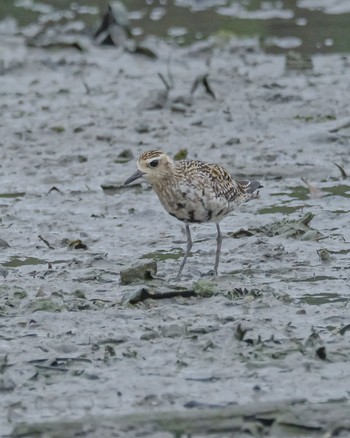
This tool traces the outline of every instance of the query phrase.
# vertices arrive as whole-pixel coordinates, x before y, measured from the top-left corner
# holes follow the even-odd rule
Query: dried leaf
[[[310,198],[319,198],[325,195],[325,193],[321,192],[323,191],[314,186],[309,183],[305,178],[301,178],[301,179],[305,184],[308,188],[310,192]]]
[[[337,163],[333,163],[340,171],[342,179],[347,179],[348,176],[344,169],[339,165]]]
[[[80,249],[84,249],[84,250],[88,249],[87,245],[83,243],[80,239],[76,239],[76,240],[69,241],[68,246],[69,249],[75,249],[73,250]]]

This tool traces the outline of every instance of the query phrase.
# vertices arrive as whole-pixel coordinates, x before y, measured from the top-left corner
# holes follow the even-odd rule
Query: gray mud
[[[241,437],[270,432],[271,436],[285,436],[277,424],[295,425],[289,436],[317,436],[335,430],[339,435],[350,426],[341,414],[349,408],[349,259],[350,163],[349,56],[333,55],[313,56],[313,71],[286,71],[285,57],[262,54],[254,41],[211,41],[180,49],[152,40],[147,43],[158,55],[158,60],[93,46],[84,40],[85,51],[29,49],[19,37],[3,40],[0,89],[0,213],[0,313],[0,411],[1,433],[19,436],[73,436],[76,432],[88,436],[110,436],[143,430],[143,436],[166,437],[188,432],[195,436],[229,436],[239,429]],[[259,179],[264,186],[260,198],[245,205],[221,223],[224,237],[219,280],[202,277],[214,266],[215,228],[212,224],[191,227],[195,244],[179,285],[173,283],[185,245],[183,225],[166,214],[146,184],[122,188],[122,182],[134,172],[138,154],[156,146],[172,155],[186,148],[190,157],[223,164],[234,176]],[[148,262],[157,259],[156,279],[121,285],[120,272],[132,265]],[[128,298],[144,287],[152,293],[175,291],[178,286],[197,295],[128,304]],[[200,86],[190,95],[193,80],[207,72],[215,100]],[[170,69],[176,87],[166,96],[158,72],[166,78]],[[119,155],[129,149],[135,158],[125,162]],[[286,409],[293,420],[280,420]],[[291,407],[297,398],[300,414]],[[273,403],[274,408],[260,408],[266,403]]]

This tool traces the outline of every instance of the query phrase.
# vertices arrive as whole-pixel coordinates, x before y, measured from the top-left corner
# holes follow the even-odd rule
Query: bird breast
[[[151,184],[165,210],[171,215],[178,219],[187,223],[218,222],[230,211],[233,209],[233,205],[223,196],[217,196],[212,187],[207,185],[199,186],[195,186],[184,180],[180,182],[175,180],[167,182],[163,181],[159,184]]]

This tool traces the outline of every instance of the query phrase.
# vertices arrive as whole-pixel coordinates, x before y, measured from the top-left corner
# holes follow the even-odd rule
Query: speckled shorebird
[[[188,160],[174,161],[166,154],[158,150],[151,150],[140,155],[137,162],[138,170],[123,183],[126,185],[139,178],[143,177],[150,183],[166,211],[179,220],[185,223],[187,238],[187,245],[185,254],[176,279],[179,280],[192,246],[192,242],[189,224],[211,222],[216,223],[217,231],[217,245],[214,269],[214,276],[218,276],[218,269],[222,240],[219,222],[226,216],[238,205],[258,196],[255,192],[258,188],[262,187],[259,182],[251,181],[239,181],[232,178],[226,169],[219,165],[195,160]]]

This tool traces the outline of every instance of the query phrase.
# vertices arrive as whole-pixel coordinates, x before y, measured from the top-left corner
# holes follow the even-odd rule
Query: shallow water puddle
[[[130,22],[131,32],[137,40],[149,35],[153,35],[174,40],[180,44],[188,44],[215,34],[224,41],[233,36],[239,38],[260,37],[262,50],[272,53],[282,53],[288,50],[294,50],[304,54],[328,52],[349,52],[348,25],[350,13],[348,5],[340,5],[335,0],[326,2],[319,0],[301,2],[280,1],[276,2],[260,0],[249,1],[230,0],[216,0],[201,2],[193,0],[169,2],[159,2],[135,0],[128,0],[125,4],[129,10],[126,15]],[[35,1],[2,2],[3,16],[13,16],[21,27],[39,23],[43,22],[51,24],[59,19],[64,23],[76,21],[75,27],[87,29],[91,32],[99,18],[99,14],[107,9],[108,0],[88,0],[77,2],[70,0],[47,0]]]
[[[343,302],[345,303],[349,301],[349,298],[347,297],[342,296],[336,293],[321,293],[319,294],[306,294],[300,298],[299,302],[301,303],[305,303],[311,305],[317,305],[335,303],[339,302]]]

